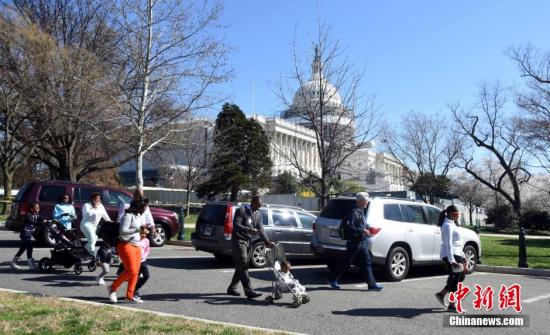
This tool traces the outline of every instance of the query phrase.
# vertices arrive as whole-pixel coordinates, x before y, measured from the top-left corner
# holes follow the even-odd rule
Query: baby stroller
[[[74,273],[80,275],[83,271],[82,267],[84,262],[90,272],[96,271],[96,264],[95,260],[84,247],[84,245],[74,232],[69,231],[65,232],[61,229],[57,220],[48,220],[45,226],[47,230],[55,240],[55,245],[51,252],[51,257],[45,257],[40,260],[39,265],[39,270],[42,272],[51,272],[54,266],[59,265],[69,268],[74,266]],[[70,238],[72,235],[73,239]]]
[[[106,246],[110,247],[110,251],[111,255],[110,259],[110,263],[116,264],[120,264],[120,260],[116,252],[115,246],[119,236],[119,228],[120,224],[117,222],[105,222],[101,221],[96,230],[97,235],[101,238]]]
[[[264,299],[267,303],[271,303],[282,298],[282,293],[291,293],[293,297],[293,302],[291,307],[296,308],[311,301],[308,294],[291,287],[284,279],[283,273],[281,271],[281,263],[286,260],[284,249],[281,244],[277,243],[274,248],[265,248],[264,256],[266,260],[266,264],[271,270],[273,274],[272,287],[272,293]]]

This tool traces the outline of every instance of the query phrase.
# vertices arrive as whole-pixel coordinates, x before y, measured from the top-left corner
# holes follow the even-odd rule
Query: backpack
[[[341,239],[346,240],[350,240],[353,238],[351,230],[351,220],[349,215],[348,215],[341,220],[338,230],[338,234]]]

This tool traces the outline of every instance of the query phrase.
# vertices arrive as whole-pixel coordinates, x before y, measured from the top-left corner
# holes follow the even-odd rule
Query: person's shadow
[[[445,313],[446,310],[439,308],[358,308],[345,311],[333,311],[332,313],[336,315],[359,316],[391,317],[411,319],[424,314]]]
[[[263,300],[266,296],[265,294],[261,297],[257,299],[249,300],[244,296],[239,297],[229,296],[224,293],[160,293],[156,294],[145,294],[140,296],[144,301],[159,302],[176,302],[182,300],[203,300],[204,303],[212,305],[236,305],[273,306],[289,306],[292,304],[285,302],[287,301],[275,304],[269,304]],[[109,303],[107,297],[74,296],[70,298]],[[124,294],[122,290],[119,295]]]

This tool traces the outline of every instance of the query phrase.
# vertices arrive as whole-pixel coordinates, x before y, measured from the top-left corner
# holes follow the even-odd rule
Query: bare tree
[[[195,111],[210,107],[217,102],[211,89],[214,84],[225,81],[231,73],[226,68],[228,49],[222,41],[213,32],[218,26],[217,22],[223,5],[206,1],[183,2],[178,0],[120,0],[110,2],[115,15],[114,28],[121,37],[117,51],[121,62],[117,78],[117,89],[112,98],[118,102],[119,122],[126,132],[124,141],[135,157],[137,188],[143,188],[143,156],[161,143],[178,130],[170,125]]]
[[[538,162],[537,166],[545,169],[550,173],[550,150],[548,149],[550,145],[550,53],[541,53],[532,46],[528,45],[525,47],[514,47],[509,49],[508,54],[517,64],[521,75],[525,80],[527,87],[527,91],[518,93],[516,102],[519,107],[526,112],[518,117],[517,123],[522,131],[522,136],[526,139],[528,148],[532,152],[534,157]]]
[[[183,122],[178,125],[183,131],[179,131],[174,133],[161,144],[151,155],[155,160],[156,166],[164,168],[166,174],[173,179],[173,185],[183,186],[186,190],[186,216],[190,215],[191,194],[194,189],[202,180],[205,176],[209,158],[208,151],[211,140],[213,124],[207,121],[201,120]]]
[[[293,68],[287,80],[282,80],[278,88],[278,95],[288,109],[282,116],[313,130],[315,137],[315,146],[319,161],[318,172],[304,167],[300,148],[272,144],[273,150],[285,160],[297,173],[301,183],[313,191],[316,196],[320,198],[321,207],[325,206],[338,179],[338,174],[343,172],[351,174],[347,161],[353,154],[370,146],[371,141],[378,135],[379,118],[374,107],[374,99],[363,96],[360,91],[363,74],[354,72],[354,66],[343,56],[347,50],[338,40],[334,41],[330,39],[330,26],[319,24],[316,36],[311,42],[311,50],[315,49],[310,78],[302,64],[295,39],[293,53]],[[300,89],[294,94],[293,86],[299,84]]]
[[[2,32],[4,40],[3,51],[8,60],[5,64],[3,77],[16,89],[24,104],[38,121],[33,124],[31,137],[38,140],[33,156],[48,166],[52,178],[77,181],[91,172],[116,167],[120,164],[119,153],[125,148],[106,141],[101,133],[111,128],[114,123],[110,121],[111,102],[108,94],[111,90],[110,74],[111,64],[107,60],[112,59],[113,32],[106,27],[106,14],[102,6],[91,0],[74,1],[64,0],[49,1],[41,0],[15,0],[3,2],[2,20],[6,28]]]
[[[397,130],[393,131],[391,127],[387,127],[382,139],[390,153],[406,166],[404,176],[411,185],[423,184],[424,195],[433,203],[433,196],[440,179],[447,179],[442,177],[446,177],[454,166],[455,160],[461,155],[463,139],[451,129],[448,121],[440,115],[427,115],[423,113],[411,112],[404,116],[401,123],[401,127]]]
[[[469,222],[471,225],[474,224],[473,216],[473,212],[478,208],[483,206],[489,196],[488,189],[482,184],[478,181],[466,175],[459,175],[452,179],[452,193],[462,201],[465,205],[468,210],[469,218]]]
[[[520,217],[522,208],[520,186],[528,182],[531,175],[525,167],[528,157],[528,152],[521,142],[521,138],[518,129],[506,115],[506,101],[503,88],[498,83],[492,87],[484,85],[480,88],[479,103],[475,106],[465,111],[458,105],[449,106],[461,133],[469,138],[475,146],[497,161],[501,170],[497,179],[488,178],[484,175],[484,171],[474,164],[473,150],[468,156],[464,155],[462,167],[477,180],[492,190],[501,195],[509,202],[516,216]]]

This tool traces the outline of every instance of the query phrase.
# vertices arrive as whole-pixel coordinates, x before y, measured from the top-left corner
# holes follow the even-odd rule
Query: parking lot
[[[325,266],[315,261],[296,261],[292,273],[306,286],[312,302],[297,309],[289,308],[291,296],[287,293],[282,300],[272,306],[260,301],[249,301],[244,298],[226,296],[225,292],[233,272],[230,264],[222,264],[209,254],[197,252],[190,248],[168,245],[162,248],[154,248],[148,261],[151,271],[151,278],[141,291],[145,303],[133,307],[213,320],[309,334],[420,333],[452,333],[458,330],[443,327],[443,317],[448,314],[432,295],[443,286],[446,276],[440,267],[425,268],[413,271],[412,276],[403,282],[384,283],[385,289],[381,292],[366,292],[366,285],[361,283],[359,274],[352,271],[342,279],[342,291],[329,290],[326,280],[328,273]],[[8,266],[18,247],[18,236],[12,232],[0,231],[0,287],[41,294],[62,296],[92,301],[108,303],[106,288],[95,284],[94,278],[99,272],[85,272],[78,276],[69,270],[59,269],[50,275],[27,271],[23,264],[22,270],[16,272]],[[550,324],[548,320],[550,285],[550,278],[541,278],[481,273],[475,273],[467,278],[465,284],[473,289],[475,283],[485,287],[491,285],[495,293],[495,308],[491,311],[475,311],[472,307],[473,293],[463,301],[467,314],[515,314],[514,310],[500,311],[498,307],[498,292],[502,284],[509,285],[516,283],[522,285],[521,295],[523,314],[529,317],[529,328],[482,328],[463,330],[468,332],[492,334],[545,333]],[[269,269],[251,270],[252,283],[261,293],[269,293],[271,286],[271,274]],[[35,259],[47,256],[49,252],[47,248],[35,248]],[[115,271],[111,270],[108,282],[113,280]],[[119,296],[125,294],[120,289]]]

